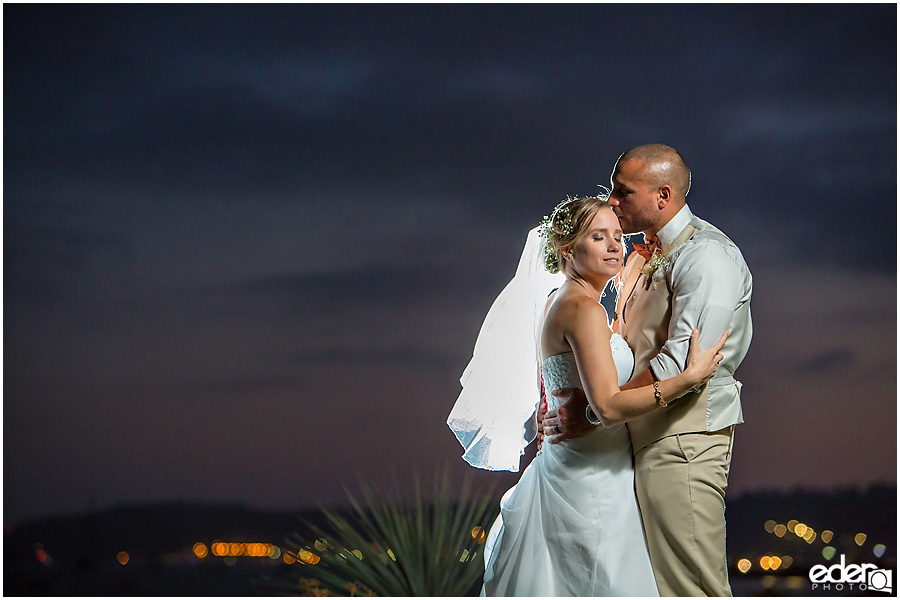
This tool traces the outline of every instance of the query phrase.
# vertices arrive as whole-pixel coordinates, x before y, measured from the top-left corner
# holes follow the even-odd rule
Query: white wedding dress
[[[520,481],[502,497],[500,515],[492,527],[486,545],[483,596],[657,596],[658,592],[652,571],[635,495],[631,443],[625,425],[618,425],[610,428],[598,427],[588,435],[557,444],[546,443],[522,475]],[[582,386],[573,353],[569,352],[549,358],[541,365],[550,408],[557,408],[558,398],[548,393],[552,390]],[[630,378],[634,363],[632,352],[624,340],[615,332],[610,341],[620,386]]]

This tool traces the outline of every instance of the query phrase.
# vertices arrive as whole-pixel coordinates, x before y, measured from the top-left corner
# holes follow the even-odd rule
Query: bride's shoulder
[[[608,316],[605,308],[595,300],[583,294],[562,294],[554,301],[553,306],[561,317],[577,322],[584,321],[592,322],[597,321],[602,321],[608,324]]]

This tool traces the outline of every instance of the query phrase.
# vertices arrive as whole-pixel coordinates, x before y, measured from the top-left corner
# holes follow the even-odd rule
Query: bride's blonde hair
[[[558,273],[563,263],[562,251],[571,248],[587,230],[597,212],[604,208],[610,208],[607,195],[589,196],[568,198],[557,206],[551,215],[542,222],[542,235],[547,239],[544,251],[544,267],[551,273]]]

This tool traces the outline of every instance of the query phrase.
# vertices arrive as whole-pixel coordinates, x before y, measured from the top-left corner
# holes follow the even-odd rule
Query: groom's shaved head
[[[618,159],[617,164],[633,159],[639,160],[646,168],[646,173],[654,186],[669,185],[675,193],[683,199],[687,196],[690,188],[691,178],[690,171],[679,153],[672,147],[662,144],[648,144],[635,147],[627,151]]]

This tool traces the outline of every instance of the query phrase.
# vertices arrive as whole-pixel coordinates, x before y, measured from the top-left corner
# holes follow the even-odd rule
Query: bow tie
[[[662,250],[658,242],[659,242],[657,235],[649,238],[649,243],[647,244],[634,243],[633,246],[634,250],[648,262],[657,250],[661,252]]]

